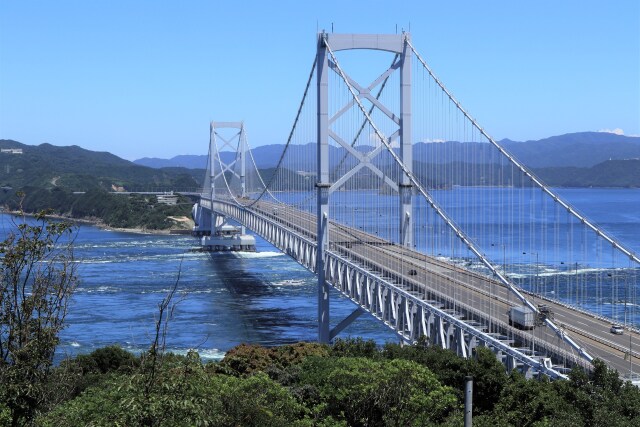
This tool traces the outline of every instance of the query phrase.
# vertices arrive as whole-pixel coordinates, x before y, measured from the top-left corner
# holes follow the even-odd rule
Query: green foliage
[[[182,199],[178,205],[168,205],[158,204],[155,196],[133,195],[126,196],[109,194],[102,191],[87,192],[71,205],[71,216],[75,218],[97,217],[102,219],[105,224],[113,227],[126,228],[143,228],[152,230],[167,229],[174,224],[166,218],[169,216],[189,216],[192,205],[188,200]]]
[[[66,360],[61,363],[59,368],[54,371],[53,376],[57,387],[64,386],[67,396],[74,397],[78,395],[90,386],[95,386],[108,377],[106,374],[119,373],[131,373],[136,371],[140,365],[140,359],[118,346],[114,345],[97,349],[89,354],[78,355],[73,359]],[[51,394],[55,394],[54,390]]]
[[[108,194],[115,186],[137,191],[165,191],[169,189],[181,190],[198,188],[200,184],[191,171],[181,168],[153,169],[137,165],[108,153],[97,153],[77,147],[56,147],[45,143],[37,147],[23,145],[13,141],[0,141],[0,145],[23,148],[24,154],[18,155],[3,154],[3,167],[0,171],[0,204],[11,210],[33,213],[48,210],[58,215],[80,218],[101,219],[107,226],[156,230],[170,228],[173,224],[166,216],[189,216],[192,202],[186,198],[181,199],[178,206],[159,205],[153,196],[125,196]]]
[[[198,183],[188,171],[182,168],[156,169],[140,166],[109,153],[86,150],[76,146],[60,147],[47,144],[36,146],[23,145],[13,141],[0,140],[0,145],[4,147],[23,148],[23,155],[3,155],[3,167],[0,171],[0,185],[23,189],[29,186],[42,189],[61,188],[67,191],[87,191],[98,188],[110,191],[113,184],[129,188],[144,189],[148,191],[170,187],[175,189],[197,187]]]
[[[58,343],[58,334],[63,328],[69,302],[77,283],[76,265],[73,261],[73,250],[72,246],[73,228],[69,223],[48,221],[43,213],[37,215],[35,221],[28,222],[23,218],[0,244],[0,385],[0,402],[5,406],[0,413],[4,414],[8,408],[13,424],[29,421],[44,404],[48,379],[55,349]]]
[[[387,359],[404,359],[413,361],[430,369],[442,384],[452,387],[455,391],[458,399],[462,401],[465,383],[465,376],[474,376],[474,409],[476,413],[481,413],[492,409],[496,401],[495,396],[499,396],[508,379],[504,367],[490,350],[486,348],[477,348],[474,358],[464,359],[456,356],[454,352],[435,346],[426,346],[423,342],[413,346],[402,346],[394,344],[386,344],[381,352]]]
[[[258,373],[248,378],[239,378],[208,373],[201,364],[197,354],[179,358],[179,363],[168,363],[160,370],[157,385],[147,397],[143,392],[145,378],[140,374],[113,377],[103,387],[89,389],[81,397],[65,403],[39,420],[41,426],[79,425],[111,425],[134,426],[144,425],[163,426],[259,426],[310,425],[304,422],[305,410],[286,390],[263,373]]]
[[[43,209],[47,209],[56,214],[81,219],[100,219],[105,225],[121,228],[142,228],[150,230],[160,230],[169,228],[173,226],[173,222],[167,219],[168,216],[189,216],[192,205],[188,198],[180,197],[177,205],[168,205],[158,204],[155,196],[149,195],[116,195],[100,189],[90,190],[83,194],[76,194],[60,188],[48,189],[28,187],[24,192],[0,194],[0,203],[4,203],[10,210],[22,210],[28,213],[38,212]],[[17,194],[24,194],[23,198]]]
[[[242,344],[228,351],[223,359],[217,366],[218,371],[237,376],[244,376],[269,369],[272,371],[276,370],[281,370],[295,364],[299,364],[309,356],[318,356],[323,357],[329,355],[329,347],[325,345],[314,343],[295,343],[297,344],[285,345],[279,347],[267,348],[257,345]]]
[[[404,360],[377,361],[359,357],[324,358],[310,357],[305,360],[301,367],[300,383],[314,388],[315,392],[307,393],[307,402],[317,407],[315,412],[323,416],[330,416],[336,419],[344,419],[348,425],[389,425],[400,426],[437,424],[445,419],[456,407],[456,396],[449,387],[442,386],[431,371],[413,362]]]
[[[568,380],[527,379],[515,372],[508,376],[490,351],[479,348],[474,358],[465,361],[450,352],[421,344],[416,346],[399,346],[388,344],[378,351],[371,341],[349,339],[338,341],[334,347],[305,343],[269,348],[252,345],[241,345],[230,351],[222,362],[203,365],[195,351],[185,356],[165,355],[158,366],[155,378],[147,392],[148,379],[145,364],[117,347],[109,347],[67,362],[56,369],[53,382],[79,375],[93,378],[95,385],[64,402],[57,402],[55,408],[37,420],[37,425],[50,426],[68,425],[177,426],[390,426],[433,425],[460,426],[462,422],[462,387],[459,378],[469,374],[474,375],[474,426],[636,426],[640,420],[640,390],[629,383],[624,383],[600,361],[595,361],[593,373],[574,370]],[[4,412],[0,402],[0,427]],[[372,357],[354,356],[360,352]]]
[[[0,402],[0,427],[7,427],[11,425],[12,418],[11,416],[11,412],[10,408],[5,405],[4,403]]]
[[[350,337],[343,339],[339,338],[335,340],[333,345],[331,348],[331,355],[338,357],[358,357],[377,358],[381,356],[381,355],[375,342],[371,340],[365,340],[360,337],[355,338]]]
[[[536,381],[526,380],[519,374],[515,372],[501,394],[500,398],[490,416],[481,418],[476,424],[481,425],[516,425],[520,426],[533,425],[544,426],[542,425],[559,426],[580,425],[582,421],[581,416],[575,408],[562,399],[551,382],[547,380]]]

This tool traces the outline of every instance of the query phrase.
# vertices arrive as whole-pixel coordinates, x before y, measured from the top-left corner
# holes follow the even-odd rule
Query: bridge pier
[[[246,139],[244,133],[244,122],[211,122],[210,124],[209,159],[204,192],[208,193],[210,203],[217,198],[216,187],[216,180],[224,177],[224,173],[231,173],[240,180],[240,197],[245,197],[246,193],[245,176]],[[225,215],[212,209],[211,205],[204,207],[202,198],[200,203],[196,203],[192,210],[192,217],[195,223],[192,234],[201,238],[201,246],[203,250],[215,252],[220,251],[255,251],[256,247],[255,237],[246,234],[244,223],[237,227],[229,224]],[[222,159],[215,138],[221,138],[224,147],[235,149],[233,142],[237,139],[238,159],[227,165]],[[227,139],[217,132],[217,128],[229,128],[238,130],[237,134]],[[235,162],[239,162],[239,174],[233,168]]]
[[[325,252],[328,246],[329,206],[329,191],[330,187],[329,166],[329,143],[328,92],[328,58],[326,48],[325,33],[319,35],[318,42],[316,71],[317,71],[317,179],[316,187],[317,191],[317,241],[316,270],[318,277],[317,301],[318,305],[318,342],[323,343],[330,343],[329,302],[329,287],[325,277],[325,265],[326,259]]]
[[[380,35],[352,34],[338,34],[322,32],[318,34],[316,64],[317,93],[317,220],[318,252],[316,270],[318,274],[318,330],[320,342],[326,342],[330,339],[328,290],[323,271],[328,246],[329,206],[328,198],[331,192],[337,190],[363,167],[368,168],[383,178],[385,183],[398,192],[399,200],[399,234],[396,239],[400,244],[409,247],[414,246],[412,210],[412,197],[413,189],[410,176],[403,172],[396,183],[385,174],[370,160],[380,153],[380,150],[374,150],[365,155],[352,148],[355,141],[351,144],[330,129],[330,124],[346,111],[345,107],[330,118],[328,109],[329,93],[328,73],[332,70],[338,73],[342,73],[331,51],[363,49],[387,51],[397,54],[393,64],[386,72],[390,74],[400,68],[400,112],[399,117],[391,113],[394,109],[385,107],[379,99],[371,97],[368,92],[358,88],[360,96],[367,99],[397,125],[398,129],[380,143],[380,147],[399,141],[399,157],[408,167],[408,174],[412,171],[411,98],[411,63],[412,51],[409,45],[409,34]],[[352,154],[360,165],[352,168],[331,185],[329,173],[329,136],[336,142]],[[385,315],[393,316],[390,310]]]

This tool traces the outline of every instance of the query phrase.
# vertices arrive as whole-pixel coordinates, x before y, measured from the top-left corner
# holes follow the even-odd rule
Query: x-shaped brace
[[[348,111],[357,103],[353,99],[329,119],[329,129],[328,133],[330,137],[357,159],[360,162],[349,171],[342,175],[342,177],[332,184],[328,191],[331,193],[337,190],[347,181],[363,168],[366,167],[390,186],[395,192],[399,190],[398,185],[381,171],[377,166],[372,163],[373,159],[385,148],[384,144],[380,144],[374,149],[366,153],[362,153],[355,149],[352,144],[349,144],[331,129],[331,124]],[[391,66],[368,86],[365,88],[360,85],[348,75],[346,77],[350,85],[358,91],[358,97],[363,98],[368,100],[395,123],[400,127],[400,118],[394,114],[375,97],[371,95],[371,91],[391,75],[396,70],[400,67],[402,61],[395,61]],[[390,145],[399,135],[400,130],[398,129],[387,139]],[[329,67],[336,72],[336,67],[333,61],[329,61]]]

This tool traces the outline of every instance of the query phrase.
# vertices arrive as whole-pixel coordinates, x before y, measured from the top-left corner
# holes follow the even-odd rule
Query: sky
[[[244,121],[251,146],[286,142],[315,54],[317,31],[323,29],[340,33],[392,33],[410,30],[413,45],[457,99],[494,139],[531,140],[578,131],[612,131],[640,137],[640,0],[601,0],[385,1],[324,0],[320,2],[294,1],[146,1],[92,0],[22,1],[0,0],[0,139],[13,139],[26,144],[78,145],[94,151],[108,151],[131,161],[143,157],[169,158],[181,154],[207,154],[209,121]]]

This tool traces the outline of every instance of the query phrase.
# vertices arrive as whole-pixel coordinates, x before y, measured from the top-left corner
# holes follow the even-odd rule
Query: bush
[[[228,351],[225,356],[215,368],[220,372],[238,376],[246,376],[260,371],[264,371],[268,368],[272,371],[277,370],[281,370],[295,364],[299,364],[311,355],[324,357],[329,355],[329,347],[325,345],[314,343],[295,343],[297,344],[285,345],[278,347],[268,348],[258,345],[242,344]]]

